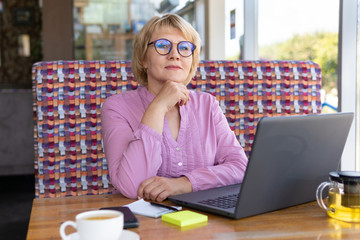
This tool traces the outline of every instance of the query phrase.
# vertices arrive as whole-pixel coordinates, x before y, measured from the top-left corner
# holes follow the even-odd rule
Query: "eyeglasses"
[[[148,47],[149,46],[152,44],[154,44],[156,52],[161,55],[166,55],[170,53],[172,49],[172,42],[166,39],[158,39],[158,40],[148,43]],[[192,55],[194,50],[196,47],[194,44],[188,41],[182,41],[178,43],[177,44],[177,50],[180,55],[184,57],[188,57]]]

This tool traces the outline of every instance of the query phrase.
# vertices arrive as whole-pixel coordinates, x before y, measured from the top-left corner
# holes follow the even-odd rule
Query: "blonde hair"
[[[172,27],[180,30],[183,34],[187,41],[192,42],[196,47],[192,55],[192,65],[186,83],[189,83],[195,72],[198,66],[199,62],[200,54],[201,40],[198,33],[191,25],[178,15],[174,14],[167,14],[161,17],[156,16],[150,19],[145,25],[139,33],[135,36],[134,45],[133,55],[131,65],[132,70],[136,81],[143,86],[147,86],[148,81],[147,78],[147,71],[143,65],[148,47],[148,43],[150,42],[152,34],[156,30],[161,27]]]

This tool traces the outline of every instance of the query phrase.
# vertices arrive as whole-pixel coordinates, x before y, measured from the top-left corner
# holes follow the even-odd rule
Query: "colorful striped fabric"
[[[101,106],[107,97],[137,88],[137,83],[134,79],[131,70],[130,61],[119,61],[64,61],[42,62],[35,63],[32,70],[33,90],[35,169],[36,197],[53,197],[111,193],[113,189],[109,179],[107,162],[103,151],[100,115]],[[295,61],[202,61],[194,77],[187,87],[192,90],[208,92],[216,97],[231,127],[240,143],[249,156],[259,118],[265,116],[312,114],[321,113],[321,101],[320,97],[321,81],[321,70],[318,64],[309,61],[305,62]]]

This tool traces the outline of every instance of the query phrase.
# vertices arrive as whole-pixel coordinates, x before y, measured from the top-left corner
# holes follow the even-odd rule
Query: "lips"
[[[166,69],[171,70],[177,70],[181,69],[181,67],[176,65],[169,65],[165,67]]]

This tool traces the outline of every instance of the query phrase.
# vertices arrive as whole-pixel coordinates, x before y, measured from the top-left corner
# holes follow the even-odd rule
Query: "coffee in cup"
[[[124,218],[123,213],[119,211],[111,210],[95,210],[81,213],[76,216],[75,221],[67,221],[61,224],[60,231],[61,238],[65,240],[70,239],[70,235],[66,235],[65,230],[69,225],[76,229],[80,239],[83,240],[100,240],[98,239],[107,240],[119,240],[123,230]]]

